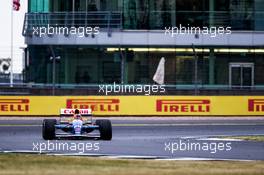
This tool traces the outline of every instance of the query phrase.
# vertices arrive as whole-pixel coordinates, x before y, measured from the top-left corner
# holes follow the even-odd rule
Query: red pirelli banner
[[[14,115],[19,116],[26,116],[59,115],[61,108],[68,108],[91,109],[94,115],[111,116],[120,115],[153,116],[211,116],[264,116],[264,96],[0,96],[0,116]]]

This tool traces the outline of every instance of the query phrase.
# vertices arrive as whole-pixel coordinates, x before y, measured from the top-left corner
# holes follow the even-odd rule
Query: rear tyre
[[[112,138],[112,128],[111,121],[109,120],[96,120],[96,125],[100,126],[99,127],[100,137],[100,139],[105,140],[111,140]]]
[[[43,120],[42,129],[42,133],[43,139],[47,140],[51,140],[55,139],[55,131],[56,119],[45,119]]]

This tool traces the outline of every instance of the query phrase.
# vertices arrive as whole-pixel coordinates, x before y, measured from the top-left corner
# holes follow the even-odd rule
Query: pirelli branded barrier
[[[60,108],[91,108],[95,115],[156,115],[154,116],[162,115],[166,116],[167,115],[205,115],[203,116],[214,115],[264,115],[264,96],[0,96],[0,116],[13,115],[29,116],[32,115],[59,115]]]

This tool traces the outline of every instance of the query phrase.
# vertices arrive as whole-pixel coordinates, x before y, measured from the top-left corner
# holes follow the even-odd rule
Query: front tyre
[[[55,139],[55,131],[56,119],[45,119],[43,120],[42,129],[42,136],[44,140],[51,140]]]
[[[111,121],[109,120],[96,120],[96,125],[100,126],[99,127],[100,137],[100,139],[105,140],[111,140],[112,138],[112,128]]]

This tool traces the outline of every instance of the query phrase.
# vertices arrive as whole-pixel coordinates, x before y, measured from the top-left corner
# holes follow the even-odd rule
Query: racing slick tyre
[[[112,138],[112,126],[110,120],[96,120],[96,125],[100,126],[99,127],[100,137],[100,139],[105,140],[111,140]]]
[[[45,119],[43,120],[42,129],[42,133],[43,139],[47,140],[51,140],[55,139],[55,129],[56,119]]]

